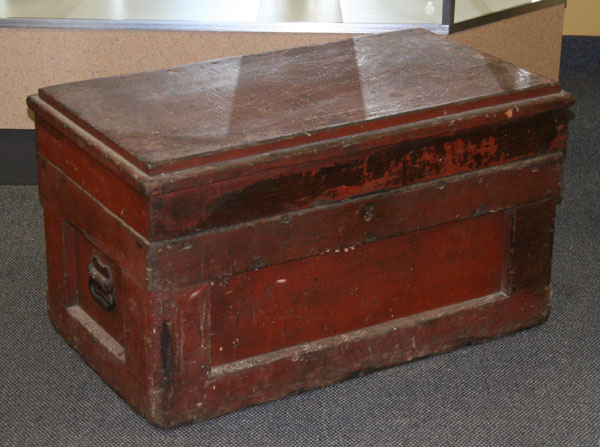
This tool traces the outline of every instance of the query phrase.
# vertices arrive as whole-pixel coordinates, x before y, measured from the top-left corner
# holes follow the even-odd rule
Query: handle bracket
[[[89,289],[93,298],[107,310],[111,310],[115,306],[114,287],[113,276],[110,267],[99,259],[98,256],[94,256],[91,262],[88,266],[89,280]]]

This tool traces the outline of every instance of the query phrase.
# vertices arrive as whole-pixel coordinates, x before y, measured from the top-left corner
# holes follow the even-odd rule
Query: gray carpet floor
[[[558,211],[553,269],[554,303],[550,320],[542,326],[487,343],[420,360],[337,385],[169,431],[160,431],[147,424],[99,379],[53,330],[46,316],[44,294],[46,286],[42,213],[35,186],[0,186],[0,445],[5,446],[266,446],[346,446],[598,446],[600,441],[600,237],[600,38],[564,38],[561,84],[578,98],[570,128],[569,151],[565,166],[564,199]]]

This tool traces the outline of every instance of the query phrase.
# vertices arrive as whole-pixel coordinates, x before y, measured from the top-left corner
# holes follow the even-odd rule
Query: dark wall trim
[[[37,184],[36,145],[35,131],[33,129],[29,130],[13,129],[0,129],[0,184],[9,184],[28,185]]]
[[[455,0],[443,0],[442,19],[442,24],[451,26],[454,22],[455,10]]]

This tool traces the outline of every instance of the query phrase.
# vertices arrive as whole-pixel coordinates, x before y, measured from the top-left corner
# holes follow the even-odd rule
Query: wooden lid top
[[[148,174],[164,173],[337,137],[558,92],[560,88],[557,83],[443,37],[421,30],[410,30],[360,37],[327,44],[198,63],[167,69],[65,84],[41,89],[39,95],[44,100]]]

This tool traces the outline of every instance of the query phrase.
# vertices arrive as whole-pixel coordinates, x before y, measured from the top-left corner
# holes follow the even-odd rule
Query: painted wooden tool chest
[[[561,194],[561,168],[567,135],[567,109],[574,100],[554,82],[426,31],[413,30],[360,37],[328,44],[205,62],[162,70],[47,87],[27,100],[36,117],[39,158],[39,189],[45,212],[49,316],[59,332],[103,379],[150,422],[162,428],[211,417],[468,344],[496,337],[543,322],[550,311],[550,273],[555,206]]]

